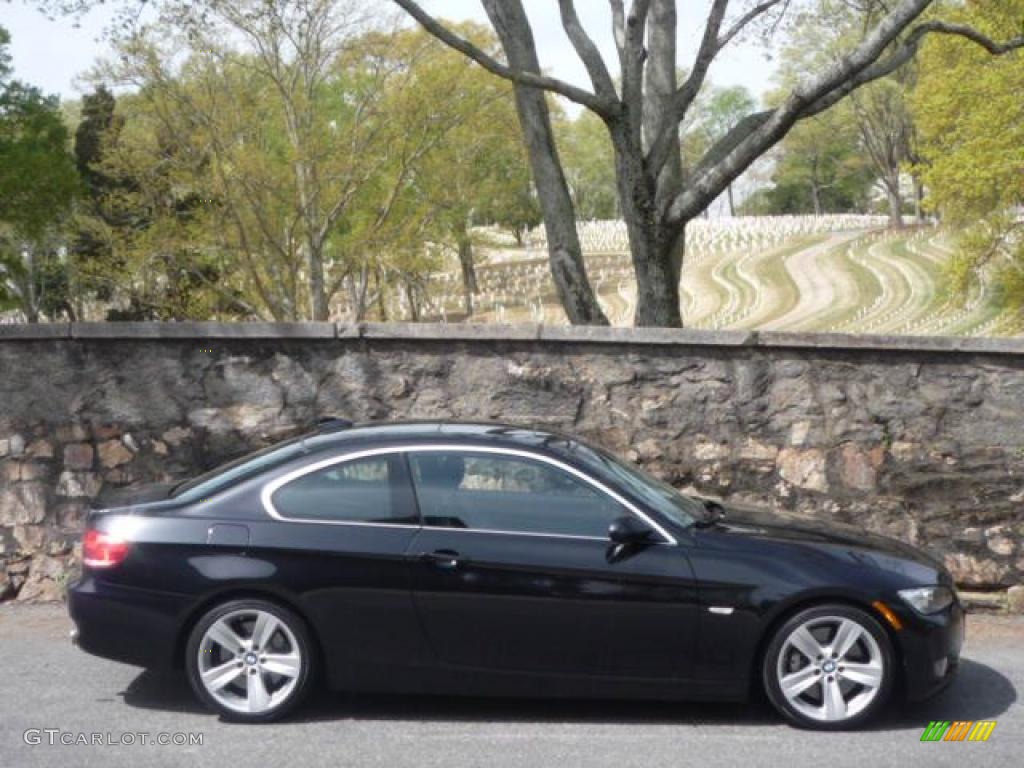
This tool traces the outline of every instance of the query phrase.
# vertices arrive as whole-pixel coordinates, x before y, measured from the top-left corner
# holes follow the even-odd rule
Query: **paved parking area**
[[[799,731],[782,724],[763,703],[747,706],[468,700],[441,698],[320,696],[291,721],[264,727],[226,724],[197,706],[184,679],[162,677],[86,655],[67,642],[70,623],[62,606],[0,606],[0,766],[87,766],[299,766],[473,767],[680,766],[776,767],[816,766],[1019,766],[1024,752],[1024,708],[1017,697],[1024,688],[1024,618],[971,616],[963,669],[957,682],[941,696],[922,705],[893,707],[871,730],[826,735]],[[25,744],[27,729],[56,729],[67,734],[109,734],[117,741],[129,734],[202,733],[203,745],[49,745],[43,732],[37,745]],[[988,743],[920,743],[919,738],[928,720],[998,720]]]

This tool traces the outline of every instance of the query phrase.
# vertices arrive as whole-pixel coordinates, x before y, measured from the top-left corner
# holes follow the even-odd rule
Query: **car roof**
[[[351,444],[391,444],[435,442],[462,442],[475,444],[565,451],[578,443],[575,439],[554,431],[536,429],[503,423],[476,421],[411,421],[357,423],[351,427],[335,426],[308,434],[303,439],[309,449],[318,451],[345,447]]]

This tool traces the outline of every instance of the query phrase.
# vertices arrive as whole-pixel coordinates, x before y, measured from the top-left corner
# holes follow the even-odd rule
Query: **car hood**
[[[942,563],[921,550],[896,539],[868,532],[864,529],[842,523],[817,521],[794,515],[790,513],[740,505],[724,504],[725,516],[713,526],[718,532],[732,535],[779,540],[817,547],[826,546],[858,551],[874,560],[877,566],[891,568],[895,561],[907,561],[941,572],[945,570]]]

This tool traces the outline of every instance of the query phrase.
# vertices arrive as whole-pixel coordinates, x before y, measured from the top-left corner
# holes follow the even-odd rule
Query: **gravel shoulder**
[[[659,766],[663,765],[744,766],[894,765],[914,761],[930,766],[962,766],[967,759],[985,766],[1020,765],[1019,745],[1024,733],[1024,710],[1018,695],[1024,688],[1024,617],[971,615],[961,676],[944,694],[924,704],[894,706],[868,731],[828,734],[798,731],[782,724],[764,704],[731,705],[492,700],[322,694],[290,722],[265,726],[227,725],[197,706],[183,679],[156,675],[89,656],[68,644],[70,624],[63,607],[6,605],[0,607],[0,652],[4,661],[3,686],[0,690],[0,764],[7,766],[220,766],[237,764],[315,766],[531,766]],[[203,745],[27,745],[23,733],[31,728],[109,734],[117,741],[128,733],[203,733]],[[988,743],[920,743],[920,737],[929,720],[998,720]]]

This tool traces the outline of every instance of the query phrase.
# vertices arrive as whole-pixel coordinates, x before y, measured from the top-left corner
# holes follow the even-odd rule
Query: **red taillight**
[[[129,545],[126,541],[94,529],[87,529],[83,538],[82,554],[83,564],[90,567],[104,568],[116,565],[123,561],[128,553]]]

